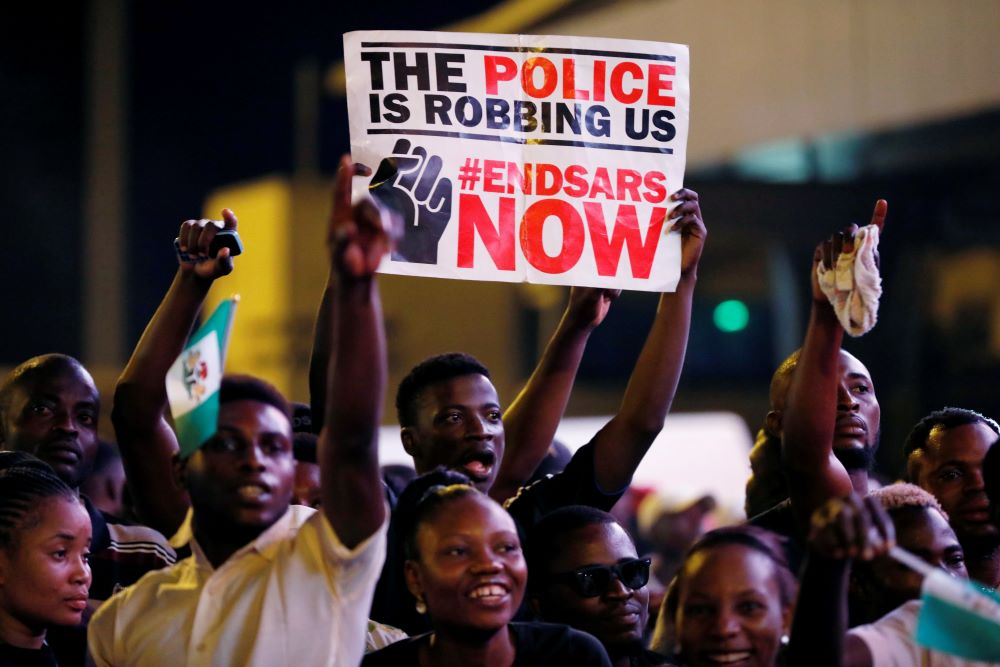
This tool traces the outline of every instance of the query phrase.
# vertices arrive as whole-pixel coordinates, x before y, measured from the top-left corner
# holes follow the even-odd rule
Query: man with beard
[[[960,408],[948,407],[928,415],[918,422],[909,435],[904,446],[907,478],[936,497],[950,518],[950,522],[965,552],[967,567],[972,578],[994,588],[1000,587],[1000,529],[990,520],[989,503],[984,482],[983,461],[991,445],[1000,435],[1000,428],[995,421],[974,411]]]
[[[813,512],[831,498],[844,497],[853,492],[864,497],[868,491],[868,473],[877,447],[880,428],[880,410],[870,373],[858,359],[841,348],[844,331],[832,306],[819,287],[816,271],[819,261],[832,268],[841,253],[851,249],[858,226],[852,225],[816,248],[812,276],[812,307],[805,340],[797,360],[789,367],[785,409],[768,414],[769,425],[782,434],[782,461],[789,489],[789,501],[751,520],[755,524],[791,537],[800,548]],[[886,212],[885,200],[878,200],[870,223],[882,228]]]

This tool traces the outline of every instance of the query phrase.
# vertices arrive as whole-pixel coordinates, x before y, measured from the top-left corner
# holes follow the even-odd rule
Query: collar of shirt
[[[255,539],[232,554],[223,565],[230,563],[249,553],[255,553],[270,561],[274,559],[275,551],[283,541],[290,539],[294,532],[311,516],[318,510],[309,507],[300,505],[290,505],[287,511],[273,524],[265,530]],[[189,539],[195,564],[199,570],[215,571],[191,530]],[[190,510],[184,525],[190,527],[189,519],[193,519],[193,514]]]

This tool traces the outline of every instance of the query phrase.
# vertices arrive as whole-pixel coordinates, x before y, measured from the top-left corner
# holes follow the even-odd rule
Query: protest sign
[[[668,233],[669,195],[682,187],[689,117],[688,52],[684,45],[612,39],[367,30],[344,35],[351,142],[354,161],[369,165],[375,173],[362,184],[382,207],[396,211],[403,230],[395,251],[379,270],[395,274],[673,291],[679,278],[680,239]]]

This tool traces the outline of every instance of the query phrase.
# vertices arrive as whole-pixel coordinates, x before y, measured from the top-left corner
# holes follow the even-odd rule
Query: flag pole
[[[926,577],[931,575],[936,569],[917,556],[898,546],[893,546],[888,553],[889,556],[913,570]]]

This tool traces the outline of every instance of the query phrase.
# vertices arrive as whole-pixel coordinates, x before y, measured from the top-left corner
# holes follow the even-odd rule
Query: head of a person
[[[25,361],[8,374],[0,387],[0,448],[32,454],[49,464],[66,484],[77,489],[92,468],[98,445],[99,394],[91,376],[76,359],[62,354],[46,354]]]
[[[397,505],[404,538],[406,583],[420,610],[426,610],[436,631],[460,636],[468,640],[487,639],[506,626],[518,609],[523,599],[527,577],[527,568],[514,521],[500,505],[469,484],[469,479],[455,472],[442,469],[417,478],[402,494]]]
[[[52,625],[78,625],[87,604],[91,573],[87,559],[91,540],[91,521],[75,491],[68,487],[53,470],[37,458],[22,452],[0,452],[0,620],[0,642],[13,643],[24,648],[39,648],[46,628]],[[37,638],[37,643],[21,644],[26,637]]]
[[[945,513],[936,499],[928,492],[912,484],[897,483],[888,485],[870,493],[886,510],[893,522],[898,545],[948,573],[959,578],[968,578],[963,551]],[[856,561],[852,570],[849,598],[852,624],[873,622],[907,601],[919,598],[923,576],[889,557],[884,555],[869,562]]]
[[[404,450],[413,457],[415,468],[421,474],[440,466],[459,471],[468,476],[479,490],[487,491],[495,480],[504,451],[504,429],[498,395],[490,379],[489,371],[473,357],[460,353],[449,353],[430,358],[417,365],[401,382],[395,399]]]
[[[291,413],[288,403],[276,388],[264,381],[250,376],[228,375],[223,377],[219,391],[220,403],[217,433],[190,455],[176,460],[176,472],[180,482],[190,495],[196,524],[204,518],[216,526],[226,526],[250,539],[269,527],[284,515],[291,501],[295,474]]]
[[[874,456],[878,446],[881,426],[879,405],[870,373],[863,363],[847,351],[840,349],[838,361],[838,379],[836,413],[834,430],[833,453],[848,471],[869,470],[874,462]],[[773,376],[770,391],[771,410],[765,420],[765,431],[773,436],[781,437],[788,390],[800,359],[800,351],[796,351],[783,362]]]
[[[116,446],[100,439],[92,470],[80,486],[80,490],[91,502],[98,509],[113,516],[121,517],[125,515],[125,473],[120,454]]]
[[[1000,438],[991,445],[983,462],[984,483],[990,503],[990,514],[994,525],[1000,530]]]
[[[665,612],[674,618],[677,651],[686,666],[695,667],[737,664],[743,667],[773,667],[790,628],[798,582],[789,568],[782,539],[769,531],[744,525],[719,529],[707,533],[693,545],[664,602]]]
[[[785,479],[781,451],[781,437],[771,434],[765,427],[759,429],[749,456],[751,474],[747,481],[745,489],[745,504],[744,509],[747,517],[752,518],[774,507],[789,497],[788,485]]]
[[[531,574],[530,598],[533,611],[543,621],[564,624],[589,633],[601,641],[612,658],[641,651],[648,615],[649,592],[646,586],[649,578],[650,560],[639,558],[632,539],[622,526],[608,513],[587,506],[570,506],[556,510],[542,518],[532,529],[528,539],[529,570]]]
[[[915,425],[905,442],[906,476],[909,481],[931,493],[940,503],[960,540],[968,547],[983,541],[991,544],[1000,539],[1000,532],[991,520],[983,475],[983,461],[990,446],[1000,436],[1000,428],[995,421],[974,411],[960,408],[948,407],[925,416]]]

